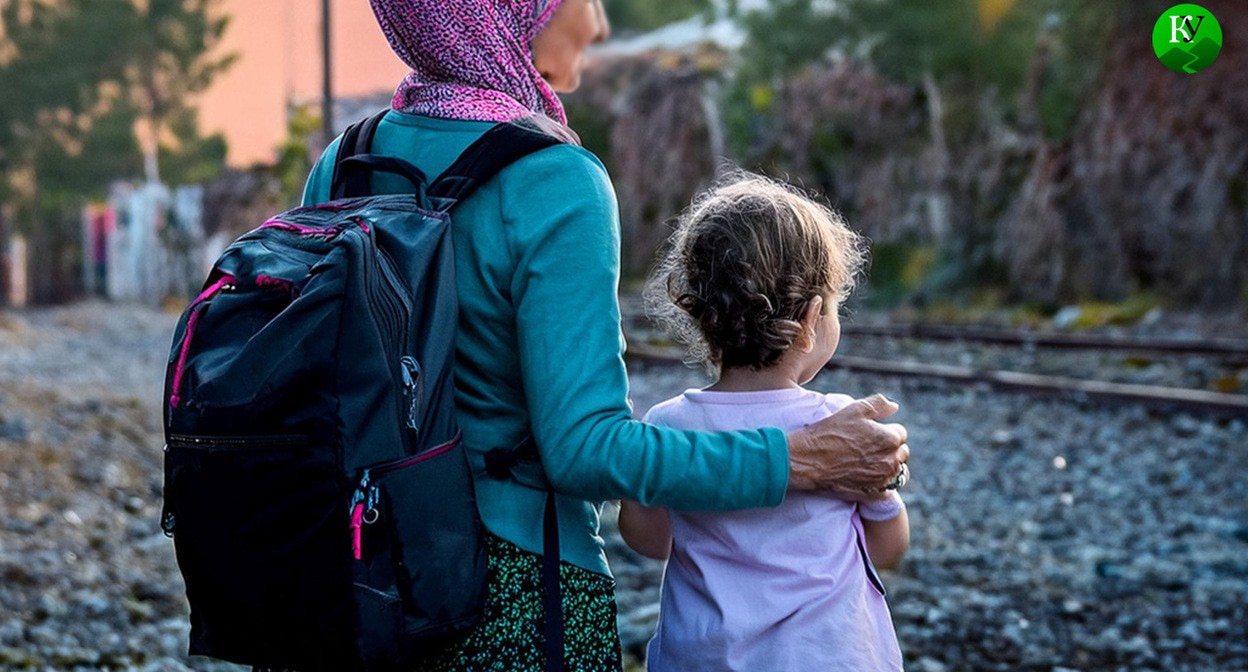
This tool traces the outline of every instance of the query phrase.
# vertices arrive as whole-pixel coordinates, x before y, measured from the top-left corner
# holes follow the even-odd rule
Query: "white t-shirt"
[[[648,648],[647,667],[650,672],[825,672],[830,671],[865,672],[902,670],[902,659],[881,584],[869,562],[856,505],[821,493],[789,492],[780,507],[727,512],[669,512],[674,542],[663,581],[658,629]],[[851,397],[818,393],[799,388],[750,392],[713,392],[693,390],[652,407],[645,418],[648,423],[681,429],[722,431],[774,426],[789,432],[827,417],[852,401]]]

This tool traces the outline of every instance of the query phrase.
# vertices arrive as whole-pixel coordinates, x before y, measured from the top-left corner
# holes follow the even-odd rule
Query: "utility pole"
[[[333,112],[332,61],[332,35],[331,0],[322,0],[322,39],[323,73],[322,100],[323,129],[326,145],[335,138]]]

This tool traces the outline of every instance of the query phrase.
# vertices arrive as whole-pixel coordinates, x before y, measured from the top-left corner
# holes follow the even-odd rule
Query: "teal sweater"
[[[538,446],[546,476],[557,491],[562,559],[588,570],[610,574],[598,530],[602,500],[622,498],[684,510],[722,510],[774,506],[783,500],[788,477],[788,449],[785,434],[776,428],[717,434],[657,428],[631,419],[617,295],[620,244],[617,200],[604,167],[592,153],[566,144],[543,150],[513,164],[452,211],[460,307],[456,381],[458,417],[473,468],[481,517],[490,532],[531,552],[541,553],[543,494],[541,473],[519,474],[517,480],[496,481],[485,474],[483,453],[495,447],[512,447],[531,432]],[[492,123],[425,118],[391,111],[377,130],[372,153],[404,157],[432,177],[438,175]],[[310,175],[304,195],[305,205],[328,201],[337,141],[330,145]],[[383,174],[373,180],[376,193],[410,192],[403,179]]]

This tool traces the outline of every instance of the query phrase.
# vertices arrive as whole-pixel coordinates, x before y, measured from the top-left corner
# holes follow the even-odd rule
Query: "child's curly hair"
[[[850,230],[841,216],[794,187],[744,171],[733,171],[697,199],[679,219],[659,263],[649,277],[645,289],[647,312],[668,334],[688,348],[687,362],[704,365],[713,374],[724,368],[748,367],[757,371],[775,364],[800,336],[802,315],[816,295],[825,298],[824,311],[833,310],[849,294],[865,261],[865,239]]]

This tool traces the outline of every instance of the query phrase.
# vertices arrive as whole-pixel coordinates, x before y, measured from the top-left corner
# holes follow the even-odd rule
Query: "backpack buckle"
[[[484,454],[487,475],[498,480],[505,480],[514,477],[513,471],[523,461],[527,460],[538,461],[539,457],[535,441],[529,436],[512,448],[494,448]]]

